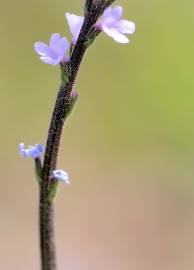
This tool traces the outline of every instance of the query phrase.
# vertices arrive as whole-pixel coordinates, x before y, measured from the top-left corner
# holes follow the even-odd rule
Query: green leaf
[[[48,198],[49,202],[53,202],[57,195],[59,190],[59,183],[58,181],[54,179],[55,180],[52,180],[50,187]]]

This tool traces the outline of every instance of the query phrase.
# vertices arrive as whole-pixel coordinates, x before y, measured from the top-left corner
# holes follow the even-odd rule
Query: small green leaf
[[[70,73],[69,69],[68,64],[61,64],[60,68],[61,66],[61,80],[64,85],[66,85],[69,81],[69,77]]]
[[[73,93],[71,93],[68,107],[67,112],[67,117],[69,117],[69,116],[72,112],[76,102],[78,95],[78,93],[74,91],[71,92]]]
[[[48,198],[49,202],[53,202],[57,195],[59,190],[59,183],[58,181],[54,179],[55,180],[52,180],[50,187]]]

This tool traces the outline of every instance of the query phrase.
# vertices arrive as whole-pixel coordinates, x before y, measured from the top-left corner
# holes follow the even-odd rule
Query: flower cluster
[[[66,65],[69,61],[70,57],[70,54],[76,45],[79,36],[84,23],[88,24],[87,23],[86,17],[78,16],[74,14],[67,13],[65,14],[72,36],[70,44],[66,37],[62,37],[59,33],[52,34],[50,38],[49,45],[42,42],[35,42],[34,48],[40,57],[41,61],[47,64],[54,65],[60,64],[62,68],[62,73],[64,81],[66,80],[66,76],[69,71],[68,68],[66,71]],[[117,42],[124,44],[130,42],[126,34],[133,34],[135,30],[135,24],[130,21],[122,19],[123,12],[123,8],[121,6],[117,5],[113,7],[107,5],[109,7],[101,9],[101,17],[95,22],[91,25],[89,30],[85,37],[85,46],[89,46],[97,35],[98,34],[103,31],[105,33]],[[44,147],[40,144],[36,144],[25,149],[25,146],[22,142],[19,146],[19,151],[22,157],[27,158],[31,157],[35,159],[41,167],[41,163],[40,156],[44,151]],[[62,170],[54,170],[51,177],[56,180],[69,184],[69,178],[68,173]],[[78,94],[76,92],[72,92],[70,96],[70,101],[71,101],[68,114],[70,113],[76,100]],[[92,1],[88,0],[86,3],[86,8],[90,9]],[[113,2],[114,1],[110,1],[109,5]]]
[[[102,31],[119,43],[128,43],[129,39],[126,36],[126,34],[133,34],[135,30],[135,24],[130,21],[122,19],[123,12],[123,8],[117,4],[115,7],[110,7],[106,8],[101,17],[94,26],[95,31]],[[55,33],[51,35],[50,44],[48,45],[42,42],[37,42],[33,45],[35,50],[40,56],[40,60],[45,63],[55,65],[62,63],[66,63],[69,61],[68,52],[70,45],[66,37],[61,37],[59,33]],[[75,45],[77,41],[79,35],[84,21],[84,17],[75,15],[74,14],[66,13],[66,17],[72,36],[71,44]]]

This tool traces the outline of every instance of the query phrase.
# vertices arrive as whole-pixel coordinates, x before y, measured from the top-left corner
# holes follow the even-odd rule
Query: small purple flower
[[[48,45],[42,42],[35,42],[34,47],[35,50],[40,56],[41,61],[48,64],[55,65],[59,64],[61,62],[68,62],[69,58],[67,55],[67,52],[69,48],[69,43],[66,37],[61,37],[59,33],[55,33],[51,35],[50,41],[50,45]]]
[[[35,144],[34,146],[30,146],[27,148],[26,149],[24,143],[20,143],[19,146],[19,151],[22,157],[26,158],[33,157],[31,158],[36,158],[40,157],[40,155],[44,152],[44,148],[43,145],[39,144]]]
[[[129,39],[123,34],[133,34],[135,31],[135,25],[133,22],[126,20],[121,19],[121,18],[123,14],[123,9],[121,6],[117,5],[114,7],[108,7],[104,12],[101,19],[96,23],[96,27],[101,30],[102,30],[109,36],[113,38],[116,42],[121,43],[129,43]]]
[[[85,17],[74,15],[75,14],[66,13],[65,15],[69,25],[71,33],[72,33],[72,42],[75,46],[75,42],[76,43],[81,29],[83,24],[84,18]]]
[[[54,170],[53,173],[53,177],[59,181],[64,182],[66,184],[70,184],[69,177],[68,173],[62,170]]]

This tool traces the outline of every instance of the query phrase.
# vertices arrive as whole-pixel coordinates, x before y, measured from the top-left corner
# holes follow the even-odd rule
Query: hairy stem
[[[54,207],[53,203],[49,201],[49,194],[51,185],[52,177],[52,172],[56,169],[57,159],[60,141],[64,124],[65,121],[68,115],[68,110],[70,101],[70,97],[77,74],[84,54],[86,50],[86,36],[88,32],[93,24],[93,20],[88,16],[85,20],[78,40],[70,59],[67,67],[69,71],[67,84],[62,83],[59,90],[52,117],[48,134],[47,143],[45,152],[44,161],[42,172],[42,181],[40,184],[40,238],[41,258],[41,262],[42,270],[56,270],[55,246],[54,241],[54,230],[53,221]]]
[[[55,248],[54,237],[54,226],[53,222],[54,208],[53,203],[46,199],[47,195],[47,190],[45,184],[42,180],[40,190],[39,214],[40,216],[39,223],[40,221],[40,241],[41,261],[41,269],[44,270],[56,270]]]
[[[58,153],[60,141],[62,133],[64,123],[66,119],[68,112],[68,108],[70,100],[70,96],[83,56],[86,50],[85,40],[86,34],[90,28],[86,20],[82,28],[79,38],[71,56],[70,60],[68,64],[67,68],[69,72],[68,82],[66,84],[62,83],[58,94],[53,113],[48,134],[47,142],[44,160],[43,169],[43,179],[49,183],[49,178],[52,172],[56,167]]]
[[[100,0],[91,5],[85,16],[84,21],[78,40],[72,53],[68,64],[62,67],[64,72],[67,71],[67,74],[63,74],[64,75],[58,94],[51,120],[48,135],[42,171],[41,177],[42,181],[40,183],[40,237],[41,259],[42,270],[56,270],[54,236],[53,216],[54,212],[54,206],[49,197],[52,185],[52,172],[56,169],[59,146],[65,120],[68,116],[71,103],[71,95],[74,83],[79,70],[80,65],[87,48],[91,30],[98,18],[103,12],[105,0]],[[93,39],[97,36],[97,32]]]

